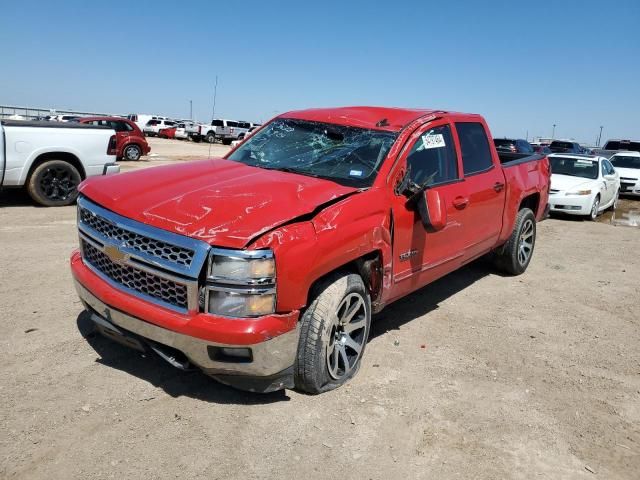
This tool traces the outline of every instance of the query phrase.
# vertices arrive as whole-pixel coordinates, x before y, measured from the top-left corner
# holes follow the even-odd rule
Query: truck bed
[[[87,129],[105,129],[110,130],[110,128],[105,126],[100,126],[89,124],[84,124],[73,122],[42,121],[33,120],[2,120],[0,123],[6,127],[28,127],[51,128],[63,128],[78,129],[82,130]]]
[[[537,161],[543,159],[545,155],[539,154],[516,153],[508,152],[502,152],[498,151],[498,155],[500,160],[501,165],[505,168],[533,161]]]

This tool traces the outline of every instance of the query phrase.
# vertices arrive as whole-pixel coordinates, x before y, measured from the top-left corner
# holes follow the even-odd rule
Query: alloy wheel
[[[69,168],[62,166],[53,166],[46,169],[41,175],[39,183],[40,188],[44,196],[50,200],[57,201],[64,201],[74,194],[78,184]]]
[[[532,220],[528,219],[524,223],[520,234],[518,246],[518,262],[522,265],[526,265],[531,255],[533,248],[533,244],[534,226]]]
[[[367,322],[365,300],[359,293],[350,293],[340,303],[335,314],[335,319],[330,331],[326,357],[327,361],[328,372],[333,379],[338,380],[348,375],[356,366],[365,343],[367,336]]]

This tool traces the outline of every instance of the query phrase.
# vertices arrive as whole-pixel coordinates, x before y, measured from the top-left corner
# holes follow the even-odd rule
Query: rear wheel
[[[356,274],[338,273],[329,277],[318,286],[315,297],[301,319],[301,331],[295,367],[295,384],[298,389],[311,393],[319,393],[334,389],[344,384],[356,374],[359,368],[368,338],[371,320],[371,304],[370,297],[361,277]]]
[[[135,161],[139,160],[142,154],[141,148],[138,145],[132,144],[126,146],[123,152],[123,156],[125,160]]]
[[[27,186],[28,191],[33,200],[44,206],[62,206],[72,204],[76,199],[78,194],[77,187],[82,179],[80,174],[77,168],[68,162],[63,160],[49,160],[37,166],[32,173],[29,179]]]
[[[518,212],[513,230],[509,239],[496,253],[496,266],[501,270],[511,275],[518,275],[523,273],[527,268],[531,260],[535,246],[536,232],[536,219],[531,209],[525,208]]]

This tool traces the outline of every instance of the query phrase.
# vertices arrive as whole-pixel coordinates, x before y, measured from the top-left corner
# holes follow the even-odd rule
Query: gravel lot
[[[74,207],[49,209],[34,207],[27,196],[7,193],[0,195],[0,421],[0,477],[21,479],[204,478],[487,479],[577,478],[638,479],[640,470],[640,287],[640,229],[578,220],[551,219],[541,223],[533,261],[523,277],[501,277],[482,261],[475,263],[387,308],[376,319],[360,375],[344,388],[315,397],[287,391],[266,395],[246,394],[221,385],[197,372],[184,373],[155,358],[145,356],[93,335],[74,291],[68,266],[69,253],[77,244]],[[153,156],[141,162],[123,164],[124,170],[207,156],[209,145],[152,139]],[[212,146],[212,156],[227,151],[227,147]]]

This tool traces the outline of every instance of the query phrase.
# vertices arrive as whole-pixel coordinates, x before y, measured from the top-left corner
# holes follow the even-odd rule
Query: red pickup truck
[[[537,223],[546,214],[550,172],[546,156],[497,152],[484,119],[478,115],[441,111],[366,107],[290,111],[273,119],[224,157],[87,180],[81,184],[78,202],[79,249],[71,254],[71,267],[78,293],[100,333],[136,349],[154,351],[179,369],[194,365],[220,381],[247,390],[266,392],[291,387],[316,394],[340,386],[356,374],[364,354],[373,312],[489,252],[503,271],[515,275],[524,272],[533,257]]]

